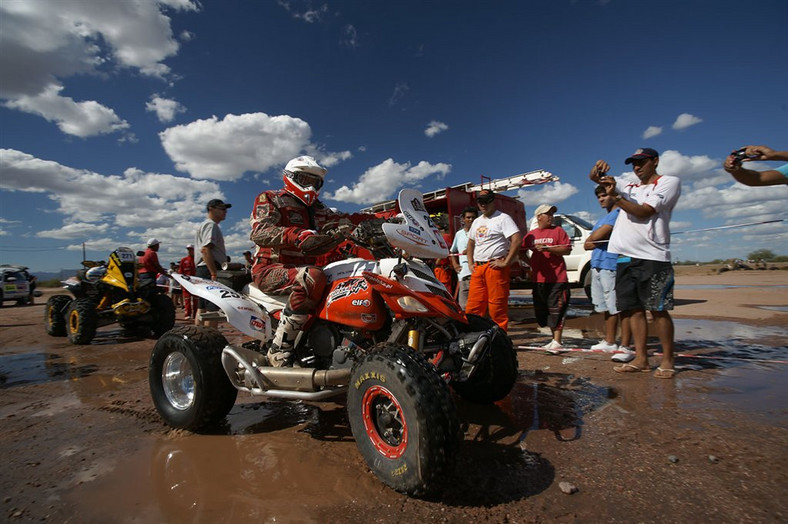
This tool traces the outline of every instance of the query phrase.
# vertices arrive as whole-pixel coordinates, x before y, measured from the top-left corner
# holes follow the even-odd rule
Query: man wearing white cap
[[[140,279],[144,278],[156,281],[157,274],[167,274],[167,271],[160,265],[157,253],[161,243],[155,238],[150,238],[147,243],[147,248],[143,256],[140,261],[143,266],[140,270]]]
[[[568,306],[570,296],[566,264],[563,257],[571,252],[571,242],[563,228],[553,225],[553,216],[557,210],[556,206],[543,204],[537,207],[534,213],[537,220],[537,227],[528,232],[523,242],[524,247],[531,251],[529,262],[532,269],[534,314],[540,327],[548,326],[551,330],[552,340],[543,347],[546,351],[556,353],[563,350],[562,339],[563,323]]]

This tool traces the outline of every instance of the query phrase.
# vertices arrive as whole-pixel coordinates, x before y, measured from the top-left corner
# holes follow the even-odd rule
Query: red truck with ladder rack
[[[448,221],[448,232],[451,238],[462,226],[460,217],[465,207],[476,207],[476,193],[484,188],[494,192],[496,209],[509,214],[525,236],[528,230],[528,225],[524,204],[517,198],[502,194],[502,192],[558,181],[558,177],[547,171],[538,170],[500,179],[493,179],[483,176],[481,184],[466,183],[424,193],[423,200],[427,211],[432,215],[446,214]],[[530,269],[525,262],[524,249],[519,262],[512,267],[512,288],[523,287],[530,281]],[[396,200],[390,200],[373,205],[363,209],[364,213],[373,213],[386,219],[399,213]]]

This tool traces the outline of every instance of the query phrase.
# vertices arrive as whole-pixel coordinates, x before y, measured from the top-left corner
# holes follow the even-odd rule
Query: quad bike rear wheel
[[[155,407],[164,420],[172,427],[194,431],[217,424],[229,413],[237,397],[237,391],[228,378],[221,363],[221,353],[228,342],[216,329],[193,326],[179,326],[162,335],[154,346],[149,365],[149,386]]]
[[[155,294],[151,300],[152,312],[152,320],[150,328],[155,338],[159,338],[165,333],[174,327],[175,323],[176,311],[175,307],[172,301],[168,296],[161,294]]]
[[[453,464],[460,434],[455,405],[447,387],[434,368],[423,356],[403,346],[383,344],[374,348],[353,366],[347,402],[350,426],[358,447],[368,466],[380,480],[395,490],[413,496],[421,496],[434,491],[445,477]]]
[[[518,365],[516,353],[510,338],[504,332],[498,332],[492,341],[483,361],[479,363],[476,369],[469,379],[465,381],[452,381],[450,386],[465,400],[476,403],[491,403],[502,399],[507,396],[513,387],[518,375]],[[494,326],[494,322],[476,315],[467,314],[469,325],[460,327],[461,331],[470,332],[486,331]]]
[[[70,343],[77,345],[85,345],[90,344],[95,335],[98,322],[98,315],[96,309],[96,304],[92,299],[86,298],[78,298],[71,302],[67,310],[66,316],[67,326],[67,335]]]
[[[51,336],[62,337],[66,337],[66,311],[69,305],[72,301],[72,297],[65,295],[54,295],[49,298],[45,306],[44,315],[44,323],[47,334]]]

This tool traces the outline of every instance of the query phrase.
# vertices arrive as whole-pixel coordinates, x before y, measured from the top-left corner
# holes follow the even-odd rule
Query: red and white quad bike
[[[158,339],[150,359],[150,390],[156,409],[170,426],[195,431],[222,421],[234,405],[238,390],[265,397],[318,401],[346,394],[349,423],[358,448],[372,471],[389,487],[416,497],[433,491],[451,467],[461,435],[455,405],[447,384],[468,402],[489,403],[502,399],[511,391],[517,377],[517,358],[510,338],[491,321],[464,313],[425,263],[414,257],[439,258],[447,256],[447,245],[431,221],[418,191],[406,189],[399,192],[400,223],[361,223],[349,240],[373,253],[375,260],[355,258],[332,263],[324,268],[329,284],[321,304],[295,343],[295,367],[270,367],[266,357],[273,326],[285,304],[286,296],[267,296],[250,284],[240,293],[213,281],[173,273],[183,288],[220,306],[227,321],[251,341],[232,346],[218,330],[180,325]],[[405,251],[411,258],[403,259],[394,247]]]

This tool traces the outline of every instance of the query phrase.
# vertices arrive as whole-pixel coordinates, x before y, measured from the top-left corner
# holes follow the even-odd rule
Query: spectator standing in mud
[[[218,223],[226,219],[227,209],[231,208],[233,204],[227,204],[219,199],[211,199],[207,205],[207,218],[198,227],[195,237],[195,244],[199,250],[199,256],[197,257],[196,276],[216,281],[218,272],[227,258],[223,235]],[[195,324],[200,326],[199,315],[205,311],[218,311],[218,306],[202,298],[199,298],[198,310],[195,316]],[[202,324],[214,327],[218,325],[218,321],[211,321]]]
[[[788,151],[776,151],[766,146],[756,146],[750,145],[740,149],[739,151],[743,150],[744,158],[738,158],[735,151],[728,156],[724,163],[724,169],[734,177],[738,182],[750,186],[764,186],[788,184],[788,163],[771,170],[759,171],[744,168],[741,162],[762,161],[788,161]]]
[[[473,207],[466,207],[462,213],[462,228],[456,232],[450,248],[450,253],[458,256],[451,256],[450,259],[457,276],[458,281],[457,288],[457,299],[460,306],[464,311],[466,306],[469,290],[471,274],[466,253],[468,238],[468,233],[473,222],[478,216],[477,210]]]
[[[179,263],[179,273],[183,275],[192,276],[196,276],[196,264],[194,258],[194,245],[189,243],[186,247],[187,251],[187,256],[181,259]],[[185,288],[182,289],[184,308],[185,320],[191,320],[194,315],[195,317],[198,307],[198,297],[191,295]]]
[[[628,362],[635,358],[634,352],[628,348],[631,335],[628,321],[621,323],[622,331],[621,346],[616,345],[616,339],[619,322],[619,316],[616,304],[615,278],[618,254],[608,251],[608,242],[620,210],[615,205],[613,198],[608,195],[605,186],[597,185],[594,192],[602,208],[606,210],[606,214],[596,222],[591,233],[587,238],[584,244],[585,250],[593,250],[590,263],[592,275],[591,290],[592,300],[595,310],[604,314],[605,322],[605,338],[590,348],[594,350],[598,350],[615,353],[613,360],[620,362]]]
[[[472,270],[468,297],[465,309],[466,313],[484,316],[489,312],[490,318],[504,331],[508,331],[508,305],[511,265],[518,261],[518,252],[522,238],[522,234],[511,216],[496,209],[494,192],[482,189],[476,196],[476,202],[481,215],[473,221],[468,232],[468,241],[466,249],[468,263]]]
[[[160,247],[160,242],[155,238],[150,238],[147,243],[147,247],[140,261],[143,267],[140,270],[140,279],[143,279],[156,281],[159,274],[165,274],[168,272],[160,265],[157,253]]]
[[[563,324],[570,296],[566,263],[563,257],[571,252],[571,242],[564,229],[553,224],[554,213],[558,210],[555,205],[541,204],[535,211],[534,215],[537,220],[537,227],[528,232],[522,246],[531,251],[529,262],[531,266],[534,283],[533,293],[534,313],[540,327],[549,326],[553,339],[542,347],[549,352],[559,352],[563,350],[562,339]]]
[[[674,326],[669,311],[673,309],[674,271],[671,263],[669,222],[674,208],[681,194],[681,185],[678,177],[657,174],[659,154],[652,148],[642,148],[626,159],[624,164],[632,164],[639,183],[630,183],[624,179],[607,176],[610,166],[603,160],[597,161],[590,171],[589,178],[596,183],[603,185],[621,210],[615,224],[608,246],[609,250],[619,254],[616,272],[616,286],[617,306],[623,319],[629,318],[636,352],[634,361],[613,367],[614,371],[621,373],[650,372],[647,350],[647,327],[646,310],[651,311],[655,329],[662,347],[662,361],[653,376],[669,380],[674,377]]]

